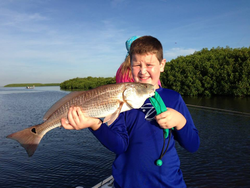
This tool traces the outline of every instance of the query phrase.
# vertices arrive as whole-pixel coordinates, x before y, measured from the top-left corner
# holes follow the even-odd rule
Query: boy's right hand
[[[185,126],[186,122],[186,118],[179,112],[174,109],[170,108],[167,108],[168,110],[156,116],[155,117],[156,120],[160,127],[164,129],[168,129],[175,128],[176,130],[180,130],[181,129]]]
[[[71,130],[73,129],[78,130],[86,128],[90,128],[95,131],[95,130],[99,129],[102,123],[100,119],[91,117],[88,117],[84,115],[80,107],[70,107],[69,111],[68,112],[68,122],[66,118],[62,118],[61,121],[62,126],[66,129],[70,129]]]

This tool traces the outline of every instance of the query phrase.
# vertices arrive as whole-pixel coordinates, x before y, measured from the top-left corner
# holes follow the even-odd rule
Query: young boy
[[[175,146],[176,139],[182,147],[191,152],[195,152],[199,146],[199,139],[198,132],[195,127],[190,114],[180,94],[172,90],[159,87],[158,82],[161,72],[163,72],[166,60],[163,57],[163,52],[161,43],[155,38],[150,36],[143,36],[134,41],[131,46],[130,53],[132,74],[135,82],[150,83],[154,85],[156,90],[166,105],[168,110],[156,116],[156,111],[148,99],[140,109],[135,109],[121,113],[116,121],[109,127],[98,119],[83,116],[80,108],[76,107],[70,109],[68,115],[69,124],[62,118],[62,125],[67,129],[81,129],[89,127],[91,131],[104,146],[116,153],[116,158],[113,163],[112,172],[115,181],[114,183],[115,187],[129,188],[136,187],[151,188],[182,187],[186,187],[180,167],[180,161]],[[165,138],[164,133],[164,129],[171,129],[174,128]],[[161,159],[162,164],[156,164],[157,159]]]

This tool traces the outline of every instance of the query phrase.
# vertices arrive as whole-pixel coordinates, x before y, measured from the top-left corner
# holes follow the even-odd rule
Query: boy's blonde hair
[[[134,41],[131,45],[129,54],[130,56],[130,62],[132,59],[132,55],[137,54],[143,55],[146,54],[150,53],[155,54],[160,64],[163,59],[163,49],[161,44],[159,40],[151,36],[142,36]]]

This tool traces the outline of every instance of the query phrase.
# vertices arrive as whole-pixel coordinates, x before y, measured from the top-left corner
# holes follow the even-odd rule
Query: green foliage
[[[25,83],[19,84],[21,83],[17,84],[19,83],[13,83],[15,84],[10,84],[3,86],[6,87],[22,87],[31,86],[31,88],[34,84],[35,87],[46,86],[58,86],[61,84],[59,83],[49,83],[45,84],[39,83]]]
[[[184,95],[189,95],[193,96],[200,95],[206,96],[217,95],[224,95],[243,96],[250,95],[250,48],[241,48],[233,49],[228,47],[224,48],[218,47],[210,50],[206,48],[185,57],[181,56],[171,61],[166,63],[165,70],[161,77],[161,81],[163,86],[174,90]]]
[[[100,77],[88,77],[84,78],[76,78],[65,81],[60,84],[60,88],[62,89],[71,90],[77,90],[75,89],[83,90],[87,90],[98,87],[99,86],[103,85],[116,83],[115,78],[113,77],[106,77],[108,78]]]

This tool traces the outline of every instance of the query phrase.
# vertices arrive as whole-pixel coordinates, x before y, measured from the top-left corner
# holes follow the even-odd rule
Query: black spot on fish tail
[[[31,131],[36,134],[36,129],[34,128],[32,128]]]

